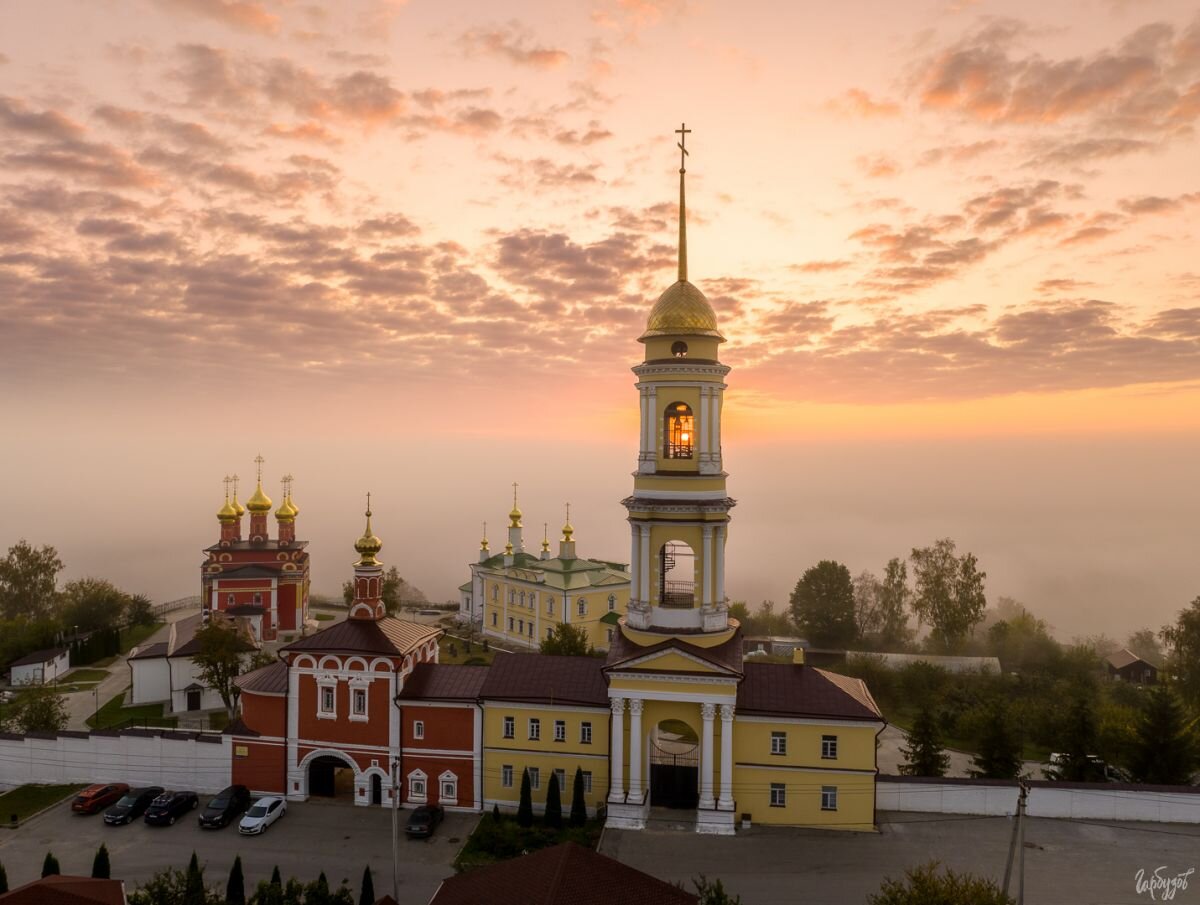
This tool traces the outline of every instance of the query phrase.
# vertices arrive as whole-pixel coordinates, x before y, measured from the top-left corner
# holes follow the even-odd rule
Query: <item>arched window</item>
[[[671,352],[674,357],[686,357],[688,352],[688,347],[686,343],[682,341],[676,341],[671,348]]]
[[[615,609],[616,598],[614,594],[610,594],[608,598],[608,608],[610,612],[613,612]]]
[[[665,412],[664,436],[665,440],[664,457],[670,459],[693,459],[694,439],[694,419],[691,407],[683,402],[670,403]]]

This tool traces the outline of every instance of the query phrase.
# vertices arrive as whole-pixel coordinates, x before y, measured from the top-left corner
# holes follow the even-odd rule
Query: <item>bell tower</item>
[[[688,129],[681,125],[679,147],[681,154],[680,179],[678,280],[663,293],[651,309],[645,330],[638,339],[645,347],[644,361],[633,368],[640,397],[640,441],[633,495],[623,500],[631,527],[631,592],[625,626],[630,629],[654,635],[728,633],[729,627],[724,586],[724,554],[730,510],[736,502],[727,496],[721,449],[721,414],[728,367],[719,361],[719,345],[725,341],[718,328],[715,312],[703,293],[688,280],[685,189]]]

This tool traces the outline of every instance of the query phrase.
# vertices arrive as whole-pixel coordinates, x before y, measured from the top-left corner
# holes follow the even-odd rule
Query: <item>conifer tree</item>
[[[583,826],[587,820],[587,813],[584,792],[583,772],[581,767],[577,767],[573,783],[572,803],[569,818],[569,824],[574,827]]]
[[[1056,764],[1045,769],[1044,773],[1048,779],[1061,781],[1084,782],[1103,781],[1104,777],[1098,766],[1091,758],[1095,750],[1097,733],[1090,698],[1081,690],[1071,705],[1063,735],[1063,749]]]
[[[1,895],[9,891],[6,871],[2,863],[0,863],[0,895]]]
[[[908,746],[900,750],[906,761],[900,767],[900,771],[903,775],[938,777],[944,776],[949,765],[949,758],[942,746],[941,735],[931,709],[927,704],[918,713],[908,737]]]
[[[517,815],[517,822],[521,827],[526,828],[532,826],[533,820],[531,780],[529,775],[528,768],[524,768],[522,776],[519,805]]]
[[[59,875],[61,872],[59,864],[57,859],[52,852],[48,851],[44,859],[41,876],[45,877],[53,875]]]
[[[102,843],[95,855],[92,868],[91,878],[111,879],[111,868],[109,854],[106,845]]]
[[[360,886],[360,890],[359,905],[374,905],[376,899],[374,891],[372,874],[368,864],[364,869],[362,880]]]
[[[494,821],[498,823],[501,819],[501,813],[498,802],[495,802],[493,806],[492,815]]]
[[[1004,779],[1019,778],[1022,765],[1021,754],[1021,741],[1014,730],[1007,708],[998,700],[988,709],[986,722],[978,740],[978,752],[973,759],[970,775],[977,778]]]
[[[242,863],[239,854],[235,859],[227,883],[225,898],[227,905],[245,905],[246,900],[245,893],[245,886]]]
[[[546,827],[554,829],[562,829],[562,814],[561,797],[557,775],[556,771],[551,771],[547,793],[543,822]]]
[[[270,885],[277,887],[282,889],[282,881],[279,866],[274,866],[270,881]]]
[[[206,905],[206,895],[203,883],[203,876],[194,850],[185,873],[185,886],[182,905]]]
[[[1134,782],[1169,785],[1188,785],[1200,759],[1195,732],[1187,720],[1179,699],[1171,689],[1161,685],[1147,696],[1138,722],[1136,739],[1129,763],[1130,772]]]

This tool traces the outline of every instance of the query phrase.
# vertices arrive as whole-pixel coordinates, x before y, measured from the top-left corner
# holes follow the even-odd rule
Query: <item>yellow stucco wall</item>
[[[717,360],[719,352],[719,343],[715,337],[689,336],[685,337],[656,337],[648,338],[645,343],[645,357],[648,361],[652,360],[674,358],[671,347],[678,339],[684,339],[688,346],[687,358],[698,359]]]
[[[483,629],[486,634],[535,649],[553,626],[563,621],[563,592],[516,580],[484,579],[484,602]],[[613,612],[623,616],[628,610],[629,584],[621,584],[568,591],[569,623],[585,631],[591,644],[599,650],[607,650],[609,645],[608,630],[617,628],[600,621],[609,611],[608,599],[611,594],[615,599]],[[588,606],[585,617],[578,614],[578,602],[582,597]],[[516,602],[508,602],[510,591],[516,591]],[[513,629],[507,627],[510,616],[513,620]],[[520,603],[522,591],[525,595],[525,604]]]
[[[878,726],[858,726],[802,724],[780,720],[776,723],[737,720],[734,740],[734,763],[776,764],[783,766],[869,770],[875,770],[876,736]],[[823,759],[821,742],[824,735],[837,736],[837,759]],[[771,734],[776,731],[786,732],[786,755],[771,754]]]
[[[735,764],[733,775],[734,793],[737,814],[750,814],[753,824],[815,826],[837,829],[868,831],[874,830],[874,774],[857,774],[747,767]],[[834,787],[837,791],[837,810],[822,810],[822,787]],[[785,791],[785,807],[772,807],[770,803],[771,784],[783,784]]]

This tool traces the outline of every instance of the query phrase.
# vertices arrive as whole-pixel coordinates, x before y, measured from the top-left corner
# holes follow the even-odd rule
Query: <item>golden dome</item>
[[[639,337],[639,341],[660,336],[711,336],[721,342],[725,341],[718,328],[715,312],[705,296],[694,284],[681,279],[668,288],[657,300],[650,313],[645,332]]]
[[[366,526],[363,534],[355,543],[354,547],[360,556],[359,563],[365,565],[376,565],[376,556],[382,548],[382,540],[373,533],[371,523],[371,512],[369,508],[366,512]]]
[[[247,502],[246,507],[251,513],[264,513],[269,512],[272,506],[272,501],[264,492],[260,481],[257,486],[255,492]]]
[[[298,510],[291,502],[290,496],[287,496],[276,510],[275,516],[278,521],[285,522],[294,521],[298,514]]]
[[[236,515],[239,519],[245,514],[246,510],[245,507],[237,500],[236,491],[232,503]]]
[[[572,540],[574,531],[573,526],[568,522],[562,527],[562,540],[569,542]]]
[[[236,521],[238,514],[236,510],[227,497],[223,506],[218,511],[217,516],[219,521],[224,522],[232,522]]]

